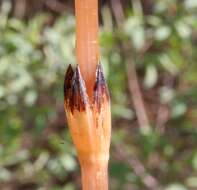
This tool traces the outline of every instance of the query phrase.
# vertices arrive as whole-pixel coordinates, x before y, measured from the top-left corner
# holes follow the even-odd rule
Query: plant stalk
[[[79,65],[81,73],[86,85],[87,93],[92,99],[92,90],[94,85],[96,68],[99,61],[99,55],[98,34],[99,30],[98,17],[98,0],[75,0],[75,4],[76,26],[76,46],[77,62]]]
[[[105,162],[97,161],[95,162],[91,162],[81,163],[82,182],[82,189],[85,190],[108,190],[108,162]]]
[[[102,67],[99,61],[98,30],[99,30],[98,21],[98,0],[75,0],[76,20],[76,41],[77,67],[73,69],[72,66],[69,66],[65,76],[64,89],[64,105],[68,123],[72,138],[76,148],[81,168],[82,180],[82,190],[108,190],[108,166],[111,130],[111,122],[110,99],[106,82],[103,73]]]

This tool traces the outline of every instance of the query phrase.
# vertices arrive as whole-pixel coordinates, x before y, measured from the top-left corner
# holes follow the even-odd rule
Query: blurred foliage
[[[196,0],[158,0],[153,3],[151,13],[144,14],[141,1],[133,0],[131,6],[125,6],[126,19],[121,30],[117,28],[109,7],[105,5],[101,11],[103,23],[101,27],[101,33],[100,40],[103,64],[111,93],[112,105],[113,129],[110,168],[110,185],[112,190],[132,190],[151,189],[152,179],[157,185],[157,189],[172,190],[192,190],[197,189],[197,130],[196,126],[197,120],[197,7]],[[50,13],[43,12],[28,20],[20,19],[9,15],[13,5],[8,1],[2,1],[0,13],[0,190],[67,190],[80,189],[80,173],[74,148],[66,126],[63,105],[63,88],[64,74],[68,64],[75,64],[74,46],[75,42],[75,20],[72,14],[62,14],[55,19]],[[135,62],[138,75],[148,114],[152,124],[152,132],[146,136],[140,133],[127,81],[125,59],[121,52],[120,41],[124,41],[132,45],[133,62]]]

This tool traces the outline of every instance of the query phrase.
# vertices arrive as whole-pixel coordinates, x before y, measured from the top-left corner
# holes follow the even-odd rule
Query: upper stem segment
[[[92,90],[94,85],[95,77],[95,73],[98,62],[99,56],[98,34],[99,29],[98,18],[98,0],[75,0],[76,28],[76,46],[77,62],[79,65],[81,72],[83,78],[85,82],[88,95],[92,98]]]

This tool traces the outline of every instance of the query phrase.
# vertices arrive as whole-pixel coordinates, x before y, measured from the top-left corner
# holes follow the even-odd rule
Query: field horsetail
[[[99,29],[98,18],[98,0],[75,0],[76,26],[76,46],[77,66],[73,69],[70,64],[67,70],[65,77],[64,88],[64,106],[68,124],[72,139],[77,151],[78,159],[80,164],[82,177],[82,190],[108,190],[108,166],[111,130],[111,122],[110,99],[99,56],[98,33]]]

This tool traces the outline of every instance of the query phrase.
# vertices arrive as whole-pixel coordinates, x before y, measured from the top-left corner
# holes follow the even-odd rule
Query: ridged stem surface
[[[76,26],[76,45],[77,63],[80,67],[81,73],[86,84],[86,87],[88,95],[92,98],[92,90],[94,85],[95,79],[95,73],[96,69],[99,59],[99,55],[98,34],[99,29],[98,18],[98,0],[75,0],[75,4]]]
[[[81,164],[82,182],[82,189],[85,190],[108,190],[108,165],[105,161],[105,163],[99,162],[95,162],[97,163],[89,163]]]

